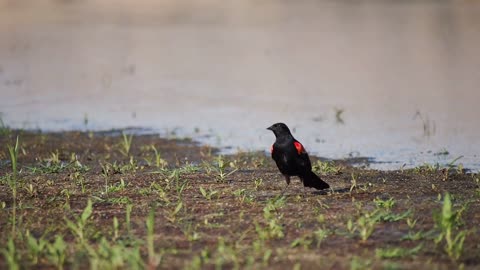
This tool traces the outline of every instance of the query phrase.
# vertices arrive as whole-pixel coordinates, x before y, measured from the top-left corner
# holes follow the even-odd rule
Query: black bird
[[[271,146],[271,155],[277,166],[280,171],[284,176],[288,187],[290,183],[290,176],[298,176],[305,187],[312,187],[319,190],[328,189],[329,185],[318,177],[314,172],[313,174],[311,163],[308,155],[302,144],[293,137],[288,127],[283,123],[276,123],[266,129],[273,131],[276,137],[275,143]]]

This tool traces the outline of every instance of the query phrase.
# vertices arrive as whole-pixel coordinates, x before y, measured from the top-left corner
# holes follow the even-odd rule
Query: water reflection
[[[463,154],[461,162],[471,168],[480,168],[478,160],[480,131],[478,123],[480,90],[480,55],[477,51],[480,46],[480,3],[472,1],[155,1],[45,1],[0,1],[0,108],[6,123],[12,126],[60,130],[76,128],[103,129],[130,126],[148,127],[165,132],[174,130],[181,135],[201,136],[210,143],[249,149],[267,149],[273,138],[264,128],[274,122],[283,121],[297,129],[296,136],[304,142],[310,152],[333,158],[359,154],[376,158],[381,168],[398,168],[404,164],[415,165],[425,162],[448,162]],[[434,155],[446,148],[449,155]]]

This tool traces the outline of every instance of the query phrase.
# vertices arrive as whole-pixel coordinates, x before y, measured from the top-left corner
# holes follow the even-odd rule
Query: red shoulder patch
[[[270,148],[270,153],[273,153],[273,148],[274,150],[273,143]]]
[[[296,141],[294,143],[295,148],[296,148],[299,155],[306,152],[302,144]]]

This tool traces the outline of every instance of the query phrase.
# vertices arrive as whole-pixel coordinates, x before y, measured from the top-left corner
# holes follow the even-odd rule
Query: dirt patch
[[[22,267],[45,268],[106,268],[216,268],[331,269],[414,269],[450,269],[461,266],[470,269],[479,268],[480,261],[480,234],[477,229],[480,218],[480,186],[478,174],[467,174],[460,168],[440,169],[434,166],[424,166],[410,170],[389,172],[354,168],[342,161],[328,162],[312,157],[315,169],[333,188],[327,191],[304,190],[296,177],[283,195],[284,181],[271,159],[263,153],[240,153],[228,156],[218,156],[215,148],[199,145],[189,140],[166,140],[154,135],[131,136],[120,133],[38,133],[10,131],[0,136],[0,226],[1,268],[18,264]],[[18,175],[13,174],[7,145],[13,145],[18,134]],[[16,182],[16,201],[12,194]],[[87,207],[89,200],[92,204],[91,210]]]

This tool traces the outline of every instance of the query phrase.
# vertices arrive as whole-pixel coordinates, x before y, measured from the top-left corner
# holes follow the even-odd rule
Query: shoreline
[[[12,129],[0,122],[0,129],[10,131],[43,134],[80,133],[85,133],[100,136],[113,136],[111,137],[121,136],[124,131],[127,135],[140,136],[154,136],[166,140],[184,140],[189,141],[200,147],[204,146],[214,149],[219,155],[231,156],[237,153],[252,152],[261,152],[268,156],[268,146],[264,150],[256,149],[246,149],[229,145],[219,145],[219,143],[211,143],[211,138],[217,136],[211,133],[183,132],[178,136],[178,127],[171,130],[165,129],[164,131],[157,129],[133,126],[124,128],[98,129],[78,128],[63,130],[46,130],[38,128],[16,129]],[[472,165],[474,169],[464,165],[462,161],[463,155],[457,156],[451,156],[449,160],[445,158],[431,162],[426,161],[422,163],[406,165],[408,162],[377,160],[377,157],[366,156],[356,151],[351,152],[348,156],[331,158],[333,157],[319,156],[309,151],[309,156],[318,158],[323,161],[338,162],[356,167],[382,171],[390,171],[407,170],[424,167],[433,166],[440,169],[460,167],[469,173],[480,173],[477,165]],[[445,148],[439,151],[434,151],[430,150],[426,152],[434,156],[440,157],[449,155],[448,150]],[[425,154],[424,152],[418,152],[419,157]]]
[[[305,197],[300,181],[295,176],[283,196],[284,180],[270,157],[263,152],[240,152],[234,155],[218,155],[218,149],[199,144],[191,139],[164,139],[156,135],[130,135],[108,136],[98,133],[78,132],[38,133],[10,130],[0,135],[0,204],[3,210],[0,215],[0,243],[4,255],[0,257],[0,268],[7,267],[8,241],[12,239],[16,249],[12,262],[28,268],[53,268],[61,265],[67,268],[101,266],[117,264],[119,268],[154,267],[173,269],[226,267],[283,269],[296,267],[334,269],[399,267],[404,269],[465,267],[472,270],[480,265],[480,235],[477,228],[480,215],[480,174],[466,172],[462,167],[442,168],[427,165],[408,170],[384,171],[353,167],[347,161],[327,161],[311,156],[315,172],[332,186],[332,190],[318,191],[307,189]],[[445,232],[438,225],[438,216],[446,202],[447,194],[451,194],[451,212],[457,216],[450,233],[465,240],[452,247],[445,238],[436,241]],[[21,133],[18,149],[18,175],[13,174],[7,145],[13,146],[17,133]],[[45,244],[39,252],[32,251],[26,232],[37,241]],[[60,237],[66,244],[66,248],[52,254],[54,243]],[[11,182],[15,182],[17,197],[13,198]],[[91,201],[91,214],[85,214]],[[13,209],[16,221],[13,227]],[[55,255],[64,254],[63,260]],[[87,219],[81,221],[82,212]],[[81,225],[81,235],[76,229]]]

